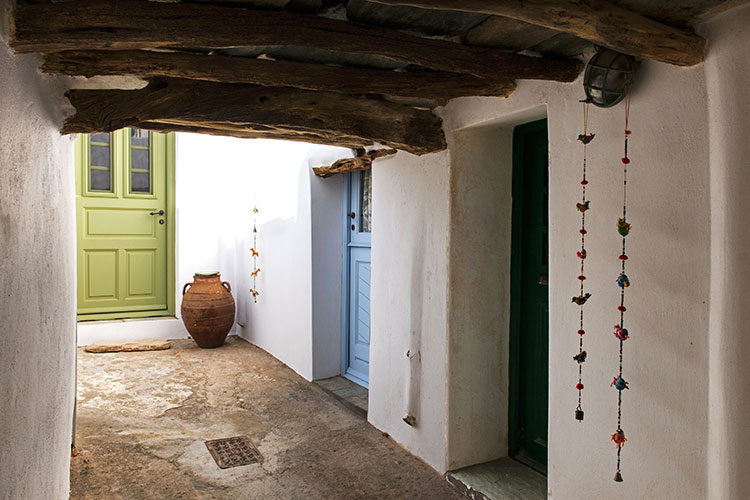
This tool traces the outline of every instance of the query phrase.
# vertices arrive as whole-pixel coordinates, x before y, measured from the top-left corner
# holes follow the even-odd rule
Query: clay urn
[[[222,346],[233,325],[235,316],[235,304],[231,291],[231,285],[225,281],[221,282],[219,271],[196,272],[193,283],[186,283],[183,288],[183,297],[181,309],[182,319],[186,328],[199,347],[204,348],[213,348]]]

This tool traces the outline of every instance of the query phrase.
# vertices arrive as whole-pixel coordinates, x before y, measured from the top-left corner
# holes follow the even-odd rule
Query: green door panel
[[[548,280],[548,194],[549,188],[547,122],[543,120],[516,127],[514,133],[512,280],[510,385],[511,389],[510,420],[510,454],[542,472],[546,472],[548,415],[548,341],[549,337]]]
[[[108,134],[81,135],[76,145],[76,189],[78,290],[77,295],[79,320],[122,318],[167,315],[174,315],[174,136],[124,129]],[[164,215],[150,214],[164,210]]]

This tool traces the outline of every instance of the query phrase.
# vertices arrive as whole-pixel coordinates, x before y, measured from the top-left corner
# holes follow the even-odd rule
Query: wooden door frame
[[[163,311],[138,311],[88,314],[82,315],[77,314],[77,322],[83,322],[120,319],[129,319],[155,317],[175,317],[176,271],[176,178],[176,138],[175,133],[167,133],[165,144],[166,150],[165,183],[166,197],[165,204],[167,229],[166,246],[165,252],[167,261],[166,293],[167,309]],[[81,158],[85,158],[83,149],[89,144],[81,136],[76,144]],[[75,181],[85,183],[78,174]],[[83,175],[87,175],[85,165],[82,169]],[[76,243],[76,255],[79,250]]]
[[[520,424],[520,395],[519,391],[520,377],[521,302],[521,290],[522,264],[521,259],[512,257],[516,255],[522,255],[523,249],[522,239],[523,229],[523,204],[524,178],[523,174],[524,158],[524,148],[523,139],[527,134],[544,130],[548,134],[548,119],[544,118],[532,122],[518,125],[513,129],[512,160],[512,212],[511,235],[511,284],[509,354],[509,379],[508,406],[509,410],[508,431],[508,455],[512,456],[518,453],[521,447],[519,428]],[[549,374],[549,362],[547,368]]]

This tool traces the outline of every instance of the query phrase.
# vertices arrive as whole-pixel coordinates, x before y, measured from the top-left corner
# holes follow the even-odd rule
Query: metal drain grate
[[[208,449],[218,466],[223,469],[263,462],[263,457],[247,436],[238,436],[236,437],[226,438],[207,441],[205,443]]]

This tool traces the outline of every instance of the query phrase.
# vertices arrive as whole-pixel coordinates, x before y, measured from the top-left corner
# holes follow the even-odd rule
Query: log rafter
[[[147,87],[137,90],[70,90],[67,95],[76,111],[64,124],[62,133],[87,133],[111,131],[126,127],[135,127],[164,131],[186,131],[253,138],[266,137],[361,148],[374,142],[420,155],[446,149],[441,119],[429,111],[376,99],[368,99],[327,92],[313,92],[290,88],[257,86],[174,79],[154,79]]]
[[[327,178],[340,173],[346,173],[358,171],[362,171],[371,169],[373,161],[380,158],[396,154],[398,150],[392,149],[379,149],[366,152],[363,150],[359,150],[354,158],[348,158],[339,160],[328,166],[314,167],[313,170],[316,175],[322,178]]]
[[[647,18],[638,13],[613,4],[605,0],[398,0],[372,0],[382,4],[492,14],[515,19],[540,26],[573,34],[588,41],[631,55],[649,58],[681,66],[690,66],[703,62],[706,40],[693,32],[681,30]]]
[[[18,52],[54,52],[79,49],[128,50],[178,47],[189,48],[224,48],[266,45],[305,46],[334,51],[382,56],[410,64],[456,73],[463,73],[494,81],[520,78],[571,81],[580,74],[580,61],[526,56],[488,48],[468,46],[444,40],[425,38],[386,28],[361,26],[345,21],[303,14],[254,10],[201,4],[149,2],[142,0],[115,0],[108,2],[97,0],[79,0],[48,4],[19,6],[15,13],[15,28],[10,45]]]
[[[106,75],[179,78],[230,83],[242,83],[266,86],[285,86],[311,90],[318,90],[351,94],[373,94],[419,98],[429,97],[441,104],[452,98],[464,96],[508,96],[517,87],[512,80],[490,81],[470,75],[451,73],[440,71],[419,71],[399,72],[384,70],[340,67],[284,61],[273,61],[242,57],[144,51],[113,51],[94,50],[49,53],[44,55],[43,70],[50,73],[89,77]]]

